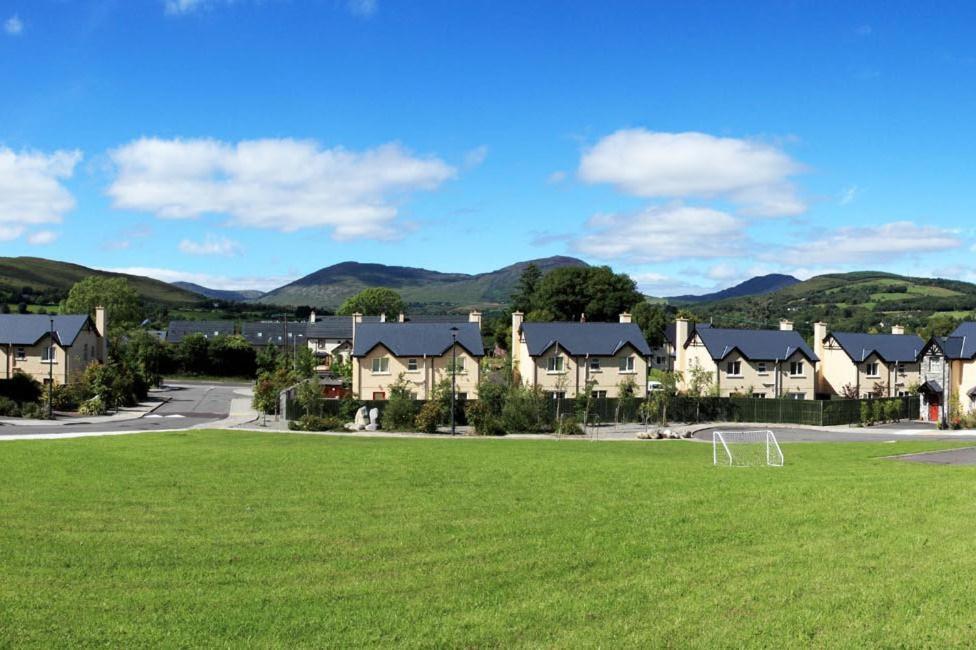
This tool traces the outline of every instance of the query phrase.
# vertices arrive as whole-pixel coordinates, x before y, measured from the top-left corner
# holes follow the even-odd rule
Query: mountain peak
[[[668,299],[675,302],[686,302],[690,303],[715,301],[730,298],[742,297],[766,294],[800,283],[799,279],[791,275],[780,274],[775,273],[760,276],[756,276],[738,284],[720,291],[707,294],[674,296]]]

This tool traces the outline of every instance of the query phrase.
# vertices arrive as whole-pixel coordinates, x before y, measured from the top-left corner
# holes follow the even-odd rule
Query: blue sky
[[[871,269],[976,280],[974,265],[976,54],[971,28],[976,12],[971,3],[940,3],[937,11],[916,3],[490,2],[359,0],[0,0],[0,255],[34,255],[230,288],[269,288],[335,262],[357,260],[466,272],[483,272],[525,259],[564,253],[629,272],[646,292],[658,295],[727,286],[759,272],[789,272],[805,277],[825,271]]]

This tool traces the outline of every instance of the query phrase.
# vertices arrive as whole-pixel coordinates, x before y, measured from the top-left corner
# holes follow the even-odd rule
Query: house
[[[651,367],[657,369],[670,372],[675,370],[678,344],[677,341],[677,323],[675,322],[666,326],[664,334],[664,341],[661,347],[652,349],[652,354]],[[688,326],[688,330],[689,334],[694,332],[697,327],[710,327],[709,323],[701,323],[697,324],[689,321]]]
[[[224,336],[233,335],[236,330],[234,321],[228,320],[191,321],[183,320],[169,321],[165,337],[166,342],[172,344],[178,344],[186,337],[192,334],[199,334],[208,339]]]
[[[814,323],[814,339],[815,351],[820,360],[817,370],[818,393],[832,396],[855,396],[860,398],[905,396],[913,392],[920,382],[919,356],[925,343],[918,335],[906,335],[902,326],[893,326],[891,334],[874,334],[843,332],[828,332],[826,323]]]
[[[241,334],[247,342],[258,349],[266,347],[270,343],[280,348],[296,351],[298,347],[306,346],[308,322],[302,321],[262,321],[258,322],[243,322],[241,330]]]
[[[692,331],[688,319],[677,319],[675,336],[677,344],[675,370],[681,372],[679,389],[687,391],[693,383],[696,369],[700,369],[706,373],[712,388],[721,396],[743,395],[758,398],[771,398],[814,399],[816,391],[816,366],[819,359],[798,333],[793,330],[793,322],[786,320],[781,321],[779,330],[730,329],[699,326]]]
[[[619,323],[576,322],[526,323],[520,311],[512,314],[512,343],[511,348],[513,369],[522,385],[539,388],[555,397],[575,397],[589,388],[595,397],[618,397],[622,386],[630,385],[639,397],[646,394],[648,363],[651,351],[639,327],[630,322],[630,314],[621,314]]]
[[[922,418],[929,421],[944,421],[949,416],[945,405],[951,405],[956,398],[963,413],[973,412],[976,408],[976,322],[963,322],[948,337],[934,337],[927,342],[921,352],[920,384]]]
[[[321,372],[327,371],[331,368],[333,360],[337,356],[342,357],[346,362],[350,359],[352,351],[353,327],[353,316],[329,316],[319,317],[312,310],[305,333],[306,343],[317,360],[317,370]]]
[[[87,315],[62,315],[16,314],[0,315],[0,363],[2,367],[2,378],[8,379],[18,373],[24,373],[43,383],[66,384],[79,375],[93,362],[104,362],[107,356],[107,320],[105,308],[97,307],[94,320]]]
[[[466,322],[389,322],[365,322],[360,314],[353,315],[352,390],[362,399],[384,400],[389,396],[389,386],[403,376],[418,399],[428,399],[437,383],[453,376],[456,383],[456,392],[459,399],[476,398],[480,372],[480,361],[484,355],[481,333],[481,314],[473,311]]]

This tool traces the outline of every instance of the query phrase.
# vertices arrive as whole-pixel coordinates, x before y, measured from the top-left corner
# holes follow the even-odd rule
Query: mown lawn
[[[155,646],[594,646],[964,645],[976,638],[976,467],[944,467],[880,460],[881,455],[939,446],[925,443],[783,445],[787,463],[784,468],[712,468],[710,446],[684,441],[618,443],[482,440],[392,440],[217,432],[191,432],[56,441],[0,443],[0,647]]]

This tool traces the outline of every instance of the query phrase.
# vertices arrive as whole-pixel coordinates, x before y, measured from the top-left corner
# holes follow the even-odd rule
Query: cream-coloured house
[[[651,351],[639,327],[630,322],[630,314],[622,314],[619,323],[568,322],[546,323],[525,323],[521,312],[514,312],[512,318],[512,357],[513,369],[522,385],[539,388],[553,396],[575,397],[589,386],[595,397],[618,397],[622,386],[631,386],[638,396],[645,396],[647,387],[648,358]]]
[[[411,386],[417,399],[429,399],[435,385],[445,379],[454,378],[458,399],[476,399],[480,373],[480,361],[484,355],[480,326],[480,313],[474,311],[470,316],[470,322],[461,323],[449,322],[358,322],[359,314],[353,317],[352,390],[361,399],[383,400],[389,398],[389,387],[402,375]]]
[[[712,388],[721,396],[742,395],[757,398],[785,398],[814,400],[816,392],[816,369],[818,358],[799,334],[792,329],[792,321],[781,321],[780,330],[757,330],[698,327],[692,331],[689,321],[679,318],[676,322],[676,347],[675,370],[681,373],[680,390],[687,391],[692,383],[696,368],[702,369]]]
[[[42,383],[48,383],[52,378],[56,385],[65,384],[82,373],[93,362],[103,363],[108,355],[105,335],[107,328],[107,318],[104,308],[98,307],[94,321],[87,315],[60,315],[52,316],[36,314],[0,315],[0,378],[10,378],[18,373],[27,374]]]
[[[859,398],[869,398],[874,396],[893,397],[910,395],[920,384],[920,369],[919,358],[925,343],[918,335],[906,335],[902,326],[893,326],[891,334],[873,334],[842,332],[827,333],[826,323],[817,322],[814,326],[814,339],[815,351],[820,361],[817,372],[819,393],[832,396],[844,396],[848,393]]]
[[[948,416],[947,406],[957,397],[962,413],[971,413],[976,411],[976,322],[963,322],[948,337],[934,337],[927,342],[920,355],[920,362],[921,385],[919,389],[922,399],[921,409],[923,419],[934,422],[945,421]]]

